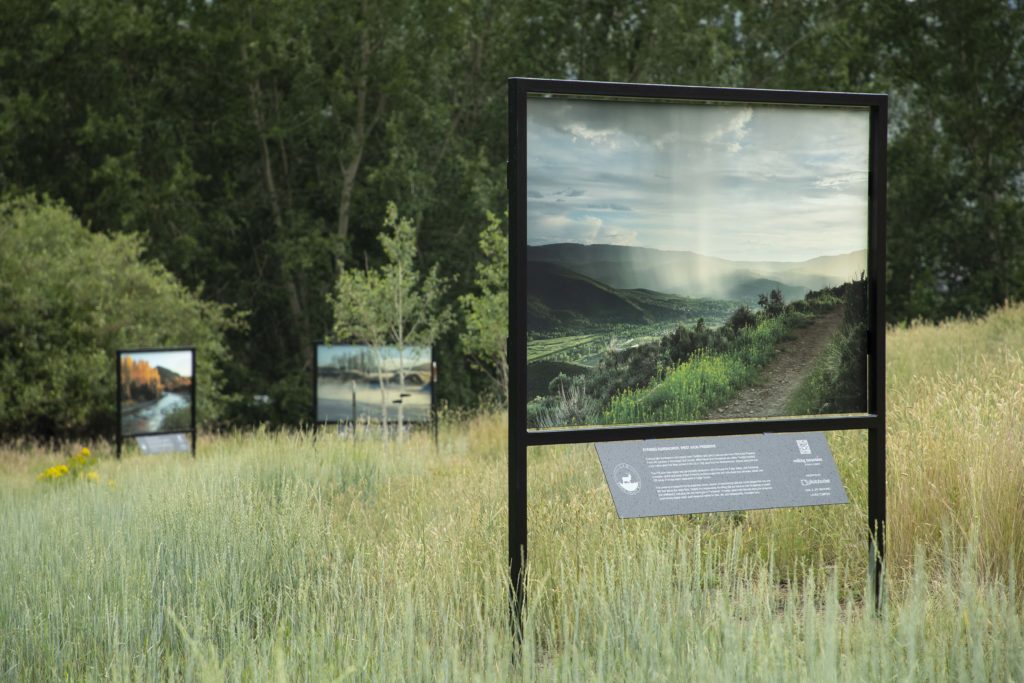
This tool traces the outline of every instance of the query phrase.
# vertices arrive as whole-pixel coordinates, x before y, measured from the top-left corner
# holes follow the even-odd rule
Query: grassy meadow
[[[177,455],[112,459],[108,444],[71,444],[59,451],[20,443],[0,445],[0,680],[298,680],[831,681],[1024,680],[1024,447],[1024,307],[1014,307],[979,321],[894,330],[889,336],[889,581],[886,607],[879,616],[866,606],[866,437],[856,432],[829,435],[852,502],[847,506],[618,521],[592,446],[536,448],[530,452],[531,591],[521,659],[515,663],[507,626],[505,417],[485,415],[443,424],[438,450],[426,433],[396,445],[363,434],[344,438],[330,432],[244,433],[201,437],[198,459]],[[99,454],[95,479],[36,480],[38,474],[86,445]]]

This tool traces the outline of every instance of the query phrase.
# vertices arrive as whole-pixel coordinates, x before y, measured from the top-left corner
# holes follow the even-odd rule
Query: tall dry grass
[[[955,541],[963,545],[972,527],[978,531],[978,568],[1003,575],[1016,572],[1018,586],[1024,586],[1024,356],[1024,306],[1007,307],[982,320],[950,322],[940,326],[916,325],[890,333],[888,374],[889,380],[888,476],[890,484],[890,545],[894,564],[906,568],[916,543],[939,551],[943,524],[952,527]]]
[[[890,335],[890,592],[886,610],[877,616],[865,604],[865,438],[856,432],[829,435],[852,502],[847,506],[618,521],[590,446],[532,449],[530,456],[531,591],[521,662],[515,666],[507,627],[504,417],[486,415],[444,425],[437,450],[428,434],[415,435],[401,446],[367,436],[349,439],[332,433],[238,434],[201,439],[198,460],[183,456],[100,458],[100,481],[36,482],[35,474],[64,455],[38,446],[0,452],[0,680],[705,680],[710,681],[1023,680],[1024,650],[1019,546],[1014,535],[1021,515],[1020,412],[1024,309],[1011,307],[983,321],[896,330]]]

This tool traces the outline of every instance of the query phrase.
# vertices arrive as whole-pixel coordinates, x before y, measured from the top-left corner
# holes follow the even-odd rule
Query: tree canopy
[[[307,413],[312,341],[330,332],[332,310],[326,298],[343,269],[386,260],[377,236],[386,204],[393,200],[418,226],[416,261],[423,271],[434,263],[453,284],[444,295],[446,305],[475,292],[487,211],[500,216],[505,207],[505,78],[519,76],[890,93],[890,316],[893,321],[978,313],[1024,292],[1024,88],[1024,9],[1009,0],[865,0],[858,2],[727,0],[540,0],[436,3],[425,0],[262,0],[235,2],[77,0],[55,3],[8,0],[0,14],[0,196],[45,195],[59,199],[95,233],[140,235],[137,246],[205,300],[248,311],[248,329],[226,328],[225,389],[234,395],[270,394],[267,413],[238,412],[234,418],[296,421]],[[442,398],[455,406],[474,404],[493,382],[464,361],[457,324],[437,343]],[[482,309],[457,309],[479,319]]]
[[[115,350],[127,348],[195,345],[198,412],[203,423],[214,424],[225,410],[223,370],[228,354],[223,335],[241,323],[225,306],[205,300],[182,285],[161,263],[146,258],[139,238],[134,235],[107,235],[91,233],[63,205],[54,202],[22,199],[0,202],[0,298],[0,385],[0,433],[49,437],[102,430],[112,434],[115,415]]]

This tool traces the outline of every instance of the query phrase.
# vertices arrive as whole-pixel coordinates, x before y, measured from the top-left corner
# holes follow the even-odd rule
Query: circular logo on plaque
[[[623,463],[616,466],[613,472],[613,478],[617,486],[623,491],[628,494],[633,495],[639,492],[641,483],[639,474],[637,470],[628,464]]]

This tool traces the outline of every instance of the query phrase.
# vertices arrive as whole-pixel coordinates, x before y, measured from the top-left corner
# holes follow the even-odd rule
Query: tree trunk
[[[357,392],[355,379],[351,380],[352,404],[352,416],[353,434],[355,434],[357,430],[358,424],[357,399]]]
[[[385,386],[385,382],[383,369],[382,356],[379,348],[374,350],[377,360],[377,371],[378,379],[381,395],[381,410],[382,432],[386,440],[388,431],[388,420],[387,397]]]
[[[399,259],[397,271],[398,281],[396,296],[396,310],[397,320],[396,339],[399,356],[399,381],[400,393],[398,407],[398,438],[400,442],[404,437],[404,395],[404,352],[404,299],[403,295],[404,289],[404,274],[401,259]]]
[[[340,243],[345,243],[349,230],[352,197],[361,161],[361,149],[348,164],[342,163],[342,184],[338,209],[337,235]]]
[[[352,199],[367,141],[383,115],[386,99],[384,95],[379,96],[376,110],[368,120],[367,107],[370,86],[369,73],[373,51],[370,44],[369,29],[365,26],[361,32],[360,49],[360,72],[356,92],[356,104],[355,121],[350,131],[350,158],[340,159],[342,182],[337,212],[338,214],[336,232],[339,242],[344,244],[349,233]],[[364,2],[364,16],[368,10]],[[342,155],[346,146],[342,145]]]
[[[404,367],[404,348],[402,344],[399,344],[399,397],[400,401],[398,404],[398,427],[399,431],[398,436],[399,440],[403,440],[404,424],[404,402],[405,398]]]
[[[259,137],[262,175],[270,206],[273,222],[278,236],[283,239],[287,233],[286,224],[280,196],[274,176],[264,116],[261,106],[262,92],[258,78],[253,78],[249,84],[250,101],[252,118]],[[310,344],[311,336],[296,282],[287,268],[283,266],[282,274],[288,306],[295,325],[301,332],[300,346],[304,360],[304,366],[308,371],[313,365],[313,350]],[[243,44],[242,49],[242,59],[247,61],[247,50]]]

